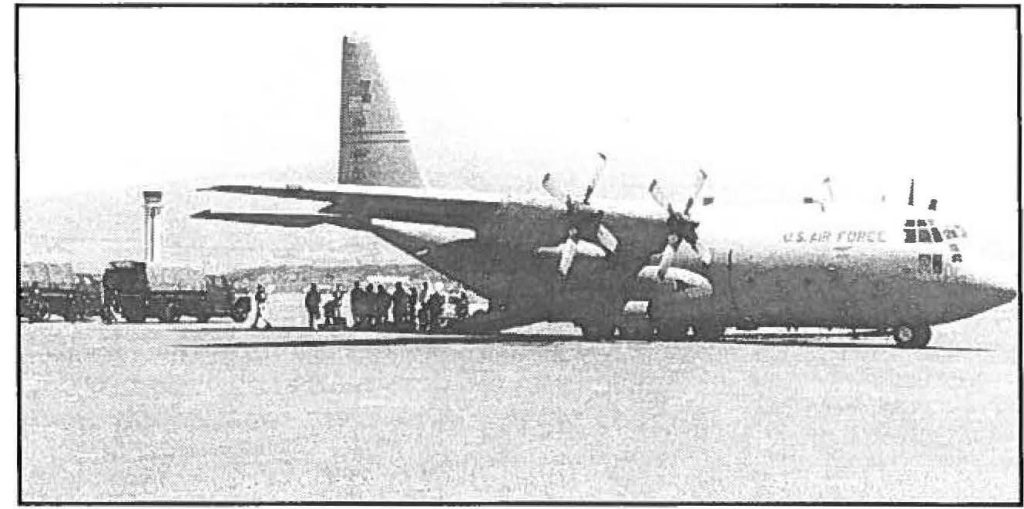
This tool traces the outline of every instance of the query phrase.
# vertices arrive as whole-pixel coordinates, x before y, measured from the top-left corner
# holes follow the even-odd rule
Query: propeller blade
[[[576,241],[570,240],[563,244],[561,252],[561,256],[559,264],[559,271],[563,276],[567,276],[570,269],[571,269],[576,253],[577,245]]]
[[[589,201],[607,165],[607,158],[603,153],[599,152],[598,153],[600,160],[592,178],[585,191],[584,197],[582,201],[583,205],[589,205]]]
[[[659,279],[664,279],[666,274],[677,254],[677,248],[667,243],[661,255],[658,266],[657,275]]]
[[[597,237],[600,243],[609,251],[614,253],[616,251],[618,244],[618,239],[602,224],[598,224]]]
[[[690,217],[690,211],[694,203],[699,199],[708,176],[706,172],[702,169],[699,170],[694,192],[690,198],[688,198],[686,206],[683,213],[684,217]]]
[[[673,214],[672,204],[667,199],[659,186],[658,181],[654,178],[649,187],[649,193],[654,201],[662,208],[668,211],[669,215]]]
[[[542,186],[546,192],[558,201],[567,200],[571,202],[571,197],[555,182],[552,173],[548,173],[543,177]]]

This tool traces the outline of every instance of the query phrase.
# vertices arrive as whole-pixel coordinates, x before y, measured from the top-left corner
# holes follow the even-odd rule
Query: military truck
[[[32,322],[48,321],[54,315],[61,316],[67,322],[84,321],[96,316],[106,317],[102,303],[101,286],[97,276],[86,273],[75,273],[70,264],[36,263],[26,263],[21,266],[18,315]]]
[[[251,300],[245,291],[237,292],[223,275],[206,275],[194,270],[178,268],[147,268],[146,262],[130,261],[113,261],[104,272],[102,281],[104,304],[108,309],[119,314],[128,322],[139,323],[153,317],[167,323],[179,321],[183,316],[192,317],[203,324],[214,317],[228,317],[237,322],[244,322],[251,309]]]

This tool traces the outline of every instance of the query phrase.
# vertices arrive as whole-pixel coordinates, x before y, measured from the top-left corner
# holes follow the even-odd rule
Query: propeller
[[[539,253],[560,254],[559,272],[566,277],[577,254],[592,257],[606,257],[616,251],[619,240],[602,224],[603,212],[590,208],[590,201],[607,165],[607,156],[598,152],[599,160],[592,177],[584,191],[580,200],[575,200],[555,179],[551,173],[546,173],[542,180],[543,189],[556,200],[565,203],[570,225],[570,232],[565,242],[558,247],[537,249]]]
[[[830,176],[823,179],[821,183],[827,196],[823,196],[819,198],[816,198],[812,196],[805,196],[803,199],[803,203],[808,204],[818,204],[822,212],[826,212],[826,204],[830,204],[834,202],[834,195]],[[885,197],[883,196],[881,201],[885,202]]]
[[[709,175],[701,168],[697,175],[693,193],[689,196],[682,212],[676,211],[672,203],[668,200],[656,179],[651,182],[648,190],[652,198],[660,207],[665,209],[668,215],[666,222],[669,232],[676,235],[681,241],[685,241],[702,259],[706,263],[705,257],[698,245],[699,240],[695,229],[701,224],[692,217],[694,204],[699,200]],[[659,277],[663,278],[672,260],[678,252],[679,244],[673,245],[670,241],[665,247],[658,272]]]

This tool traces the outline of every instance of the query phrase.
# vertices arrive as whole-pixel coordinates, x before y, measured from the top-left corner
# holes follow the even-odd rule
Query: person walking
[[[256,312],[254,321],[251,327],[253,329],[259,329],[260,320],[262,319],[264,324],[264,329],[271,329],[272,326],[268,319],[267,307],[268,293],[262,284],[258,284],[254,296],[254,300],[256,304]]]

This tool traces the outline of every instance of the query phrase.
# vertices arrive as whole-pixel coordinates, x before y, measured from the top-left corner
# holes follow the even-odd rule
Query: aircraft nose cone
[[[1016,288],[1005,287],[997,286],[993,286],[992,289],[996,293],[996,297],[999,302],[999,305],[1007,303],[1013,301],[1017,297],[1018,291]]]
[[[979,266],[969,272],[968,279],[977,287],[980,300],[986,308],[996,307],[1010,302],[1018,296],[1019,290],[1013,275],[1000,273],[988,270],[980,270]]]

